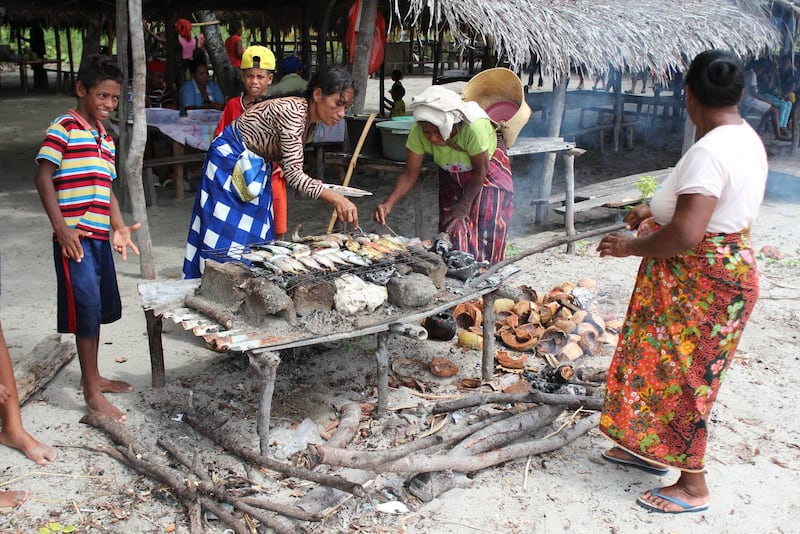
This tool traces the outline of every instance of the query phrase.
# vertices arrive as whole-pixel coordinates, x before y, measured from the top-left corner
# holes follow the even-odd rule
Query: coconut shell
[[[429,369],[431,373],[438,377],[448,378],[457,374],[459,370],[458,366],[449,360],[441,357],[434,356],[429,363]]]
[[[570,320],[571,320],[573,315],[572,311],[568,308],[562,306],[558,311],[556,314],[555,319]],[[577,325],[577,320],[576,323]]]
[[[539,341],[539,336],[531,336],[530,332],[519,331],[518,329],[512,329],[510,328],[500,332],[500,338],[503,343],[510,348],[516,351],[530,351],[536,346]],[[518,330],[520,334],[522,335],[518,335]]]
[[[523,394],[530,393],[532,390],[531,384],[526,380],[520,380],[507,387],[502,390],[503,393],[512,394]]]
[[[572,361],[582,356],[583,354],[583,349],[578,343],[571,342],[563,346],[559,352],[559,359],[565,359],[569,361]]]
[[[594,332],[588,331],[580,335],[580,339],[579,344],[582,349],[589,354],[594,354],[600,351],[600,343],[597,335]]]
[[[576,283],[575,283],[571,281],[565,281],[560,284],[554,288],[560,290],[561,292],[568,293],[571,291],[576,287]]]
[[[567,333],[573,332],[577,327],[576,323],[574,321],[566,319],[555,319],[552,324],[557,328]]]
[[[587,332],[591,332],[596,336],[602,335],[602,332],[593,322],[585,321],[577,325],[576,334],[581,335]]]
[[[598,339],[601,343],[603,343],[615,346],[619,343],[619,336],[607,331],[600,335]]]
[[[515,303],[512,299],[506,298],[499,298],[495,300],[494,305],[495,312],[505,312],[510,311],[514,307]]]
[[[481,326],[483,318],[481,309],[479,305],[476,301],[469,301],[457,305],[454,310],[453,314],[456,321],[457,326],[463,329],[467,329],[471,326]]]
[[[527,322],[528,317],[531,311],[531,301],[527,300],[519,300],[513,307],[511,311],[520,318],[521,323]]]
[[[606,321],[606,330],[611,332],[615,334],[619,334],[621,332],[623,324],[624,324],[622,320],[617,319],[614,319]]]
[[[519,322],[519,317],[511,311],[504,311],[502,312],[498,312],[495,321],[495,328],[498,329],[504,326],[514,327],[518,326]]]
[[[481,386],[482,382],[479,378],[464,378],[459,381],[458,388],[461,389],[475,389]]]
[[[458,345],[466,348],[473,349],[478,349],[482,348],[483,344],[483,338],[479,335],[472,332],[466,331],[461,331],[458,336]]]
[[[579,310],[575,312],[574,312],[572,316],[572,320],[578,324],[579,324],[584,321],[587,316],[588,316],[588,312],[584,310]]]
[[[550,302],[541,306],[540,310],[541,324],[549,324],[557,314],[560,305],[556,302]]]
[[[506,351],[497,351],[496,356],[497,361],[502,366],[511,369],[523,369],[527,361],[527,356],[524,354],[517,354]]]

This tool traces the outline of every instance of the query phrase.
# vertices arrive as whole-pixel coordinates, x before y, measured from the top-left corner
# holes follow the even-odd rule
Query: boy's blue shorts
[[[121,318],[121,301],[117,283],[114,263],[110,242],[106,240],[83,238],[81,242],[84,250],[84,258],[78,263],[63,255],[60,245],[54,241],[53,246],[58,289],[58,322],[57,327],[59,333],[72,333],[80,337],[95,337],[99,335],[100,325],[113,322]]]

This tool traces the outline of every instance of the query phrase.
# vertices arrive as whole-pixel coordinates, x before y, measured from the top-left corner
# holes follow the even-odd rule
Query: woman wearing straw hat
[[[411,101],[410,107],[416,122],[409,134],[405,167],[388,198],[376,208],[373,219],[384,225],[395,203],[409,192],[417,181],[424,155],[431,154],[439,169],[439,231],[448,233],[455,249],[471,253],[477,261],[488,261],[493,264],[503,260],[506,252],[506,236],[513,212],[513,184],[510,163],[506,150],[514,141],[520,130],[516,127],[496,129],[490,118],[479,103],[480,98],[470,98],[469,103],[455,92],[439,86],[432,86]],[[478,81],[478,90],[474,84],[470,91],[472,96],[482,94],[486,88],[491,93],[495,72]],[[518,112],[521,108],[521,99],[514,102],[509,99],[503,102],[512,105],[501,110],[507,114],[509,107]],[[517,76],[508,70],[516,81],[521,98],[522,87]],[[465,86],[464,95],[469,94]]]

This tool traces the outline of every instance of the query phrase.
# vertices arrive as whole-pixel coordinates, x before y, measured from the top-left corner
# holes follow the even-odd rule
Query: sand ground
[[[406,492],[400,477],[382,477],[372,499],[350,501],[337,515],[310,529],[314,532],[560,532],[793,532],[800,518],[800,427],[795,416],[800,378],[798,299],[800,295],[800,237],[796,220],[798,205],[778,195],[765,199],[754,233],[756,246],[775,245],[784,253],[781,261],[762,260],[762,294],[712,416],[707,475],[713,497],[709,512],[673,517],[645,512],[633,501],[644,490],[673,482],[676,472],[660,478],[604,463],[598,459],[607,442],[595,431],[554,452],[533,458],[527,475],[525,458],[476,473],[470,489],[455,489],[425,505]],[[31,533],[54,519],[85,532],[165,532],[173,522],[180,533],[188,530],[182,507],[167,490],[90,448],[109,443],[103,434],[78,422],[86,410],[78,386],[80,372],[76,358],[21,409],[28,431],[57,448],[58,459],[40,468],[12,450],[1,448],[0,481],[3,489],[28,489],[31,498],[20,508],[0,515],[0,531]],[[242,356],[217,354],[204,348],[202,341],[173,324],[165,322],[164,343],[168,386],[157,391],[151,388],[145,321],[136,289],[141,280],[137,260],[116,261],[124,308],[123,319],[102,329],[100,366],[103,374],[133,383],[136,393],[113,396],[113,402],[128,414],[127,428],[150,447],[162,435],[187,446],[213,450],[208,442],[174,419],[192,399],[231,418],[231,425],[256,447],[255,420],[259,385]],[[68,97],[35,96],[0,99],[0,203],[2,270],[1,320],[13,356],[20,359],[55,328],[55,290],[49,226],[33,186],[34,155],[49,120],[74,104]],[[363,338],[284,355],[273,404],[273,426],[287,426],[309,417],[322,428],[334,418],[333,403],[375,400],[374,339]],[[563,281],[591,277],[599,283],[594,302],[604,314],[623,315],[638,263],[636,259],[600,259],[594,250],[596,238],[580,241],[577,254],[567,255],[560,247],[522,260],[519,281],[543,291]],[[177,203],[166,188],[148,212],[158,279],[175,279],[179,275],[193,195]],[[601,157],[591,152],[577,161],[578,183],[670,166],[676,162],[680,149],[665,141],[663,149],[641,148]],[[561,235],[561,225],[555,216],[544,227],[530,227],[530,196],[523,194],[531,186],[535,165],[521,164],[514,180],[518,184],[517,217],[511,242],[519,251]],[[458,377],[479,376],[480,356],[476,351],[461,352],[450,342],[390,340],[392,358],[446,356],[461,365]],[[370,424],[371,443],[379,445],[414,424],[426,423],[411,409]],[[331,211],[312,200],[292,201],[289,227],[302,221],[305,233],[325,227]],[[352,184],[375,191],[375,196],[357,203],[366,229],[372,208],[387,192],[393,178],[358,174]],[[261,478],[266,494],[290,502],[309,488],[286,489],[286,481]],[[579,230],[610,224],[617,213],[600,209],[578,219]],[[376,503],[393,495],[404,501],[411,511],[397,516],[375,512]],[[393,213],[392,225],[398,233],[411,234],[410,201]],[[432,233],[436,198],[433,183],[424,188],[426,231]],[[772,168],[797,174],[800,162],[779,155],[780,147],[773,149]],[[224,477],[241,472],[240,464],[219,455],[217,468]],[[424,377],[434,393],[454,392],[453,382]],[[389,404],[425,401],[392,389]],[[223,532],[219,521],[209,521],[208,533]],[[423,86],[408,80],[409,97]],[[607,354],[589,363],[602,367],[608,363]]]

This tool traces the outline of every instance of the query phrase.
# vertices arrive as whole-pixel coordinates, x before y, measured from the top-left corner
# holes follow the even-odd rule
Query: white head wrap
[[[409,107],[413,112],[415,122],[428,122],[436,126],[444,140],[449,139],[453,126],[463,120],[470,123],[479,118],[490,118],[476,102],[465,102],[458,93],[440,86],[435,85],[430,87],[419,95],[413,98]]]

